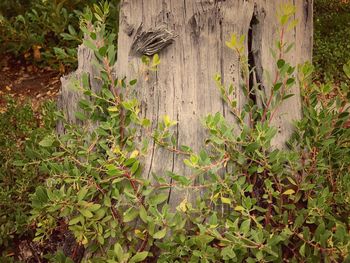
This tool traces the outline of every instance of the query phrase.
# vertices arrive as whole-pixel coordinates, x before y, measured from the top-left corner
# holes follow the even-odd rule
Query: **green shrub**
[[[176,148],[177,143],[172,130],[176,123],[166,116],[151,136],[159,146],[184,156],[184,163],[193,169],[192,176],[170,173],[165,174],[173,180],[170,185],[166,179],[156,175],[151,179],[142,178],[142,158],[147,152],[150,139],[146,138],[139,144],[136,139],[138,127],[149,127],[150,121],[139,117],[139,102],[132,96],[134,81],[128,82],[124,79],[115,79],[110,69],[115,60],[115,50],[112,39],[103,25],[104,19],[97,16],[94,22],[90,11],[84,15],[83,31],[87,33],[87,27],[95,29],[85,43],[103,63],[100,76],[104,84],[100,93],[93,93],[85,74],[82,86],[78,80],[75,86],[89,98],[80,102],[81,112],[76,114],[80,119],[92,121],[97,128],[93,130],[65,123],[66,133],[62,135],[51,134],[41,141],[41,169],[50,174],[45,185],[38,187],[32,197],[32,218],[37,225],[36,241],[43,242],[57,227],[57,221],[64,222],[78,243],[78,247],[86,247],[85,260],[91,262],[141,262],[145,260],[163,262],[340,262],[349,261],[350,239],[349,231],[350,189],[350,138],[348,105],[349,89],[345,84],[337,98],[329,100],[330,85],[317,86],[309,82],[314,69],[309,63],[300,67],[298,79],[302,90],[304,118],[296,123],[296,130],[288,144],[289,149],[275,149],[270,146],[277,130],[269,124],[279,105],[291,96],[290,89],[297,83],[295,68],[281,58],[277,61],[276,80],[271,86],[266,109],[260,109],[249,99],[243,109],[237,108],[233,88],[222,86],[220,76],[216,77],[219,90],[238,122],[230,123],[219,113],[205,117],[205,127],[208,132],[207,147],[199,153],[195,153],[188,147]],[[199,193],[193,202],[185,197],[175,210],[167,205],[168,191],[171,186]],[[241,60],[242,77],[249,78],[249,69],[242,44],[245,39],[234,36],[226,45],[238,53]],[[290,6],[286,6],[280,20],[283,28],[293,15],[295,10]],[[154,71],[160,62],[158,56],[142,60]],[[288,46],[280,38],[277,50],[281,55],[287,52]],[[64,262],[68,260],[60,251],[55,257]],[[252,120],[248,125],[244,121],[247,116]],[[103,44],[93,39],[105,39]],[[242,86],[246,93],[253,92]],[[104,14],[109,7],[103,6]]]
[[[339,83],[340,82],[348,81],[342,73],[342,65],[346,63],[350,58],[350,2],[347,2],[339,0],[317,0],[315,3],[315,13],[314,26],[315,30],[314,35],[314,55],[313,60],[316,67],[316,78],[321,81],[332,80],[332,79]]]
[[[50,133],[54,125],[54,120],[52,115],[54,103],[47,103],[42,107],[40,120],[29,104],[16,103],[13,99],[9,99],[6,105],[6,110],[0,114],[0,215],[0,247],[4,248],[4,251],[12,246],[11,242],[16,237],[33,234],[29,226],[30,207],[29,194],[33,193],[36,187],[42,184],[45,178],[45,174],[39,172],[39,163],[35,162],[23,168],[22,163],[29,164],[38,157],[36,151],[39,141],[49,133]]]
[[[76,65],[76,48],[82,41],[82,33],[77,30],[79,27],[79,16],[85,6],[92,6],[100,1],[94,0],[85,1],[79,0],[71,0],[67,1],[59,0],[52,1],[40,0],[32,0],[26,3],[26,8],[23,9],[20,2],[6,1],[0,4],[0,34],[1,52],[10,53],[16,55],[23,55],[27,59],[43,65],[58,66],[58,61],[71,66]],[[113,12],[111,19],[107,21],[109,27],[117,33],[118,9],[118,0],[115,0],[110,6]],[[7,15],[7,10],[13,8],[13,12],[8,13],[12,16]]]

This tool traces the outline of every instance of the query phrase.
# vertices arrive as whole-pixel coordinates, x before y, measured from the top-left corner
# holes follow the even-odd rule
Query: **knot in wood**
[[[131,47],[130,54],[132,55],[136,55],[140,56],[144,55],[151,56],[159,52],[163,49],[171,44],[174,40],[176,36],[173,31],[167,29],[165,25],[159,26],[160,27],[151,28],[146,31],[142,31],[142,23],[136,33]]]

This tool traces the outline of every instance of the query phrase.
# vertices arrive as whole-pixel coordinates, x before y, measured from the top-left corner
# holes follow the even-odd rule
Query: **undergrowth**
[[[316,79],[322,82],[329,81],[334,81],[338,84],[341,82],[350,82],[342,73],[342,65],[346,63],[350,60],[350,2],[341,0],[316,0],[314,6],[315,6],[314,27],[314,44],[313,61],[316,68]]]
[[[41,0],[19,1],[5,0],[0,3],[0,41],[1,53],[11,54],[17,57],[22,57],[27,60],[40,66],[50,66],[63,71],[63,67],[74,68],[77,63],[77,46],[82,43],[82,33],[79,29],[79,17],[86,6],[98,5],[99,1],[93,0],[86,1],[78,0],[59,0],[51,1]],[[112,10],[110,18],[106,23],[110,29],[117,32],[118,24],[118,0],[113,0],[109,5]]]
[[[19,239],[24,236],[33,236],[33,230],[29,225],[30,207],[29,194],[33,193],[36,187],[42,184],[46,178],[45,173],[40,172],[39,166],[39,162],[31,162],[37,159],[38,155],[36,151],[38,142],[42,140],[47,134],[51,133],[55,123],[53,114],[54,110],[54,104],[47,102],[41,109],[39,118],[29,104],[16,103],[13,99],[7,99],[6,108],[4,112],[0,113],[0,212],[0,250],[7,251],[3,248],[12,248],[14,239]],[[25,169],[22,169],[22,163],[32,164]]]
[[[238,122],[230,123],[219,113],[207,116],[204,121],[208,134],[207,147],[196,154],[188,145],[177,149],[172,127],[177,124],[166,116],[157,129],[138,140],[138,129],[149,130],[150,120],[139,118],[139,103],[133,95],[136,82],[115,78],[111,68],[115,60],[115,50],[101,19],[94,22],[85,19],[85,28],[96,28],[84,43],[94,51],[97,58],[101,63],[101,78],[104,84],[100,93],[92,93],[87,74],[82,79],[82,85],[76,82],[76,87],[88,97],[80,102],[82,111],[77,115],[81,120],[93,122],[96,128],[93,130],[65,123],[66,133],[62,135],[52,134],[41,141],[42,167],[50,176],[44,187],[38,187],[32,198],[32,218],[37,225],[36,242],[44,242],[58,226],[57,221],[64,222],[77,241],[75,248],[65,255],[76,261],[82,260],[74,251],[85,250],[84,262],[140,262],[144,260],[162,262],[280,262],[336,262],[348,260],[350,242],[349,229],[349,116],[347,103],[349,95],[348,86],[342,85],[342,96],[328,100],[329,86],[319,86],[309,83],[314,68],[309,64],[302,65],[298,71],[282,58],[289,48],[282,38],[278,40],[275,79],[271,84],[271,92],[265,99],[266,108],[259,108],[247,97],[247,103],[242,109],[237,107],[234,94],[235,88],[223,87],[220,76],[216,77],[219,90]],[[277,131],[270,124],[279,105],[289,98],[292,87],[298,84],[302,90],[304,118],[296,123],[295,132],[286,149],[275,149],[270,146]],[[183,156],[185,164],[193,170],[191,175],[167,172],[146,180],[142,175],[142,159],[147,156],[151,143],[150,137],[158,145]],[[249,78],[249,68],[244,49],[244,37],[238,38],[234,35],[226,45],[240,56],[243,79]],[[169,187],[192,193],[191,197],[184,195],[183,200],[173,208],[167,203]],[[279,19],[283,32],[293,21],[294,7],[286,5]],[[157,68],[160,62],[158,55],[146,60]],[[252,92],[242,83],[246,95]],[[245,123],[248,115],[251,123]],[[172,183],[168,183],[165,177],[169,177]],[[104,43],[94,39],[105,39]]]

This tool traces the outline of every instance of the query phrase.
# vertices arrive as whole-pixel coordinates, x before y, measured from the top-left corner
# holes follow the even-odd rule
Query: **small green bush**
[[[346,63],[350,58],[350,2],[347,2],[339,0],[315,0],[314,35],[314,46],[313,61],[316,68],[316,78],[321,81],[333,80],[337,82],[344,82],[349,80],[342,73],[342,65]]]
[[[208,134],[206,149],[196,153],[186,146],[176,147],[177,143],[172,128],[176,123],[167,116],[149,136],[143,136],[141,143],[137,141],[139,127],[149,127],[151,121],[139,117],[139,102],[133,97],[135,81],[114,78],[110,68],[115,63],[115,47],[104,26],[104,20],[108,5],[94,11],[103,15],[93,17],[91,12],[84,13],[82,29],[91,37],[85,40],[85,45],[92,49],[101,65],[101,78],[104,84],[100,93],[92,93],[87,74],[74,85],[88,97],[80,102],[81,111],[76,114],[81,120],[89,121],[96,125],[94,130],[65,123],[66,133],[62,135],[50,134],[40,142],[40,153],[41,169],[50,175],[44,186],[39,186],[32,196],[32,217],[37,227],[35,241],[44,242],[58,227],[57,221],[64,222],[77,241],[75,252],[80,247],[84,247],[86,262],[250,262],[349,262],[350,240],[349,229],[350,203],[350,144],[348,102],[350,95],[348,86],[343,85],[338,97],[329,100],[330,85],[317,86],[309,82],[314,69],[309,63],[300,67],[297,78],[295,68],[282,59],[289,46],[281,38],[278,42],[277,51],[281,58],[276,61],[276,77],[270,88],[263,109],[257,107],[249,98],[249,93],[258,91],[241,85],[247,95],[247,104],[238,109],[234,94],[235,88],[222,86],[220,75],[215,78],[224,101],[230,106],[237,122],[231,124],[219,113],[207,116],[204,121]],[[296,129],[286,149],[276,149],[270,146],[277,129],[269,124],[280,104],[291,96],[290,89],[298,82],[302,90],[304,118],[296,123]],[[142,158],[146,156],[151,137],[158,146],[183,156],[185,164],[193,170],[191,176],[166,172],[172,183],[160,174],[149,180],[142,177]],[[249,68],[243,47],[244,37],[238,38],[234,35],[226,45],[239,54],[243,78],[249,78]],[[175,209],[167,204],[168,190],[172,187],[197,193],[195,201],[185,197]],[[281,27],[287,26],[294,14],[293,6],[286,6],[280,17]],[[156,70],[160,61],[158,56],[143,60],[151,70]],[[59,252],[52,257],[68,263],[67,255],[78,261],[76,253],[69,255]],[[86,28],[94,28],[94,32],[88,32]],[[103,43],[94,39],[106,39]],[[248,125],[244,120],[251,119]]]
[[[36,187],[42,184],[45,178],[45,174],[39,171],[39,163],[34,161],[38,156],[36,152],[40,140],[52,131],[55,122],[52,114],[54,107],[54,103],[47,103],[42,107],[40,120],[29,104],[16,103],[13,99],[8,99],[6,106],[6,110],[0,114],[0,246],[6,251],[7,248],[11,248],[13,239],[26,235],[30,235],[34,233],[29,226],[30,207],[29,194],[33,193]],[[23,163],[32,164],[22,168]]]
[[[79,30],[79,17],[85,6],[92,6],[100,1],[94,0],[85,1],[79,0],[71,0],[67,1],[59,0],[52,1],[42,0],[30,0],[23,7],[21,1],[5,1],[0,4],[0,40],[1,52],[13,54],[16,56],[22,55],[27,59],[35,62],[40,65],[58,66],[58,62],[73,66],[77,64],[76,57],[76,48],[82,41],[82,34]],[[117,33],[118,9],[118,0],[111,2],[110,7],[113,11],[110,20],[107,21],[109,27]],[[8,12],[11,8],[13,10]]]

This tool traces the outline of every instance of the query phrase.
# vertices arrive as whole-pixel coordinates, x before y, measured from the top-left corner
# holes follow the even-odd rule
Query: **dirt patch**
[[[61,73],[56,70],[51,69],[50,67],[40,68],[34,65],[28,64],[26,61],[13,59],[9,56],[0,56],[0,105],[4,105],[6,96],[10,96],[17,100],[22,101],[29,100],[35,109],[44,100],[51,99],[55,99],[59,91],[61,83],[60,82]]]

